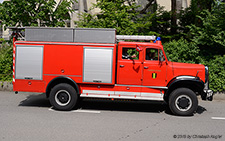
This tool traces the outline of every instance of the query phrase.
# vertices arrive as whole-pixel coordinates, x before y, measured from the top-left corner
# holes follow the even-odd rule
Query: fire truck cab
[[[47,28],[28,27],[24,28],[12,28],[14,37],[13,58],[13,88],[15,92],[34,92],[45,93],[53,107],[58,110],[70,110],[75,107],[80,97],[96,98],[119,99],[166,101],[174,114],[183,116],[192,115],[196,110],[198,106],[198,102],[197,95],[201,95],[202,100],[212,100],[213,93],[208,87],[208,67],[200,64],[191,64],[171,62],[167,58],[160,40],[160,38],[155,39],[155,36],[138,36],[116,35],[116,29],[63,28]],[[16,40],[20,34],[20,30],[25,30],[25,38],[22,40]],[[143,42],[136,42],[141,39]]]

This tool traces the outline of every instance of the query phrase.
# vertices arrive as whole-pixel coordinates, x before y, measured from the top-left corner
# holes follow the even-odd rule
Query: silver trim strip
[[[139,96],[125,96],[121,95],[123,96],[119,95],[95,95],[89,94],[87,95],[82,93],[80,96],[81,97],[97,98],[111,98],[122,99],[126,99],[141,100],[150,100],[163,101],[163,97],[159,96],[161,97],[149,97],[145,96],[147,97]]]
[[[141,92],[127,92],[119,91],[115,91],[115,95],[121,95],[126,96],[124,95],[132,96],[136,96],[134,95],[139,96],[140,96]]]
[[[80,75],[66,75],[54,74],[44,74],[42,75],[49,76],[64,76],[77,77],[83,77]]]
[[[86,93],[91,94],[114,94],[114,91],[104,91],[90,90],[83,90],[83,94],[88,94]]]
[[[90,90],[83,90],[83,94],[82,92],[80,96],[82,97],[86,97],[101,98],[110,98],[127,99],[132,99],[149,100],[156,100],[163,101],[163,98],[164,94],[156,93],[147,93],[135,92],[131,92],[115,91],[116,92],[112,91],[106,91]]]
[[[197,77],[192,76],[179,76],[175,78],[178,79],[193,79]]]
[[[160,97],[158,96],[163,97],[164,94],[160,93],[141,93],[141,96],[147,96],[158,97]]]
[[[158,89],[168,89],[168,87],[158,86],[147,86],[133,85],[125,85],[117,84],[114,86],[121,86],[134,87],[144,87]]]
[[[30,41],[22,42],[17,42],[19,41],[15,42],[16,45],[17,43],[20,44],[42,44],[40,45],[45,44],[60,45],[78,45],[93,46],[111,46],[109,47],[114,46],[116,45],[114,44],[89,44],[75,43],[63,43],[49,42],[45,43],[47,42],[28,42]]]

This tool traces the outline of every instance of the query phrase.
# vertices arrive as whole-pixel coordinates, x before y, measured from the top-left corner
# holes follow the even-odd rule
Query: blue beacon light
[[[161,37],[157,37],[155,41],[153,42],[156,43],[156,41],[161,41]]]

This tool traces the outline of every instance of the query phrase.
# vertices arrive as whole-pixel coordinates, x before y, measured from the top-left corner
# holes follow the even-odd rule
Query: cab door
[[[150,47],[146,47],[144,50],[144,54],[143,71],[143,86],[166,86],[167,68],[167,64],[162,50],[158,48]]]
[[[141,52],[138,52],[136,49],[136,45],[120,45],[119,43],[118,49],[119,47],[118,54],[117,73],[117,84],[130,85],[141,85],[142,83],[142,64]]]

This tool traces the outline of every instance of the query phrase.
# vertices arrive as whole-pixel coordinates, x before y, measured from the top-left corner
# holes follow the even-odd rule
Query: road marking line
[[[77,109],[79,110],[74,110],[70,112],[75,112],[88,113],[93,113],[100,114],[101,112],[100,111],[88,110],[81,110]]]
[[[219,120],[225,120],[225,117],[211,117],[212,119]]]
[[[101,111],[87,110],[81,110],[81,109],[69,111],[58,111],[51,108],[47,109],[50,111],[61,113],[76,113],[74,112],[81,113],[87,113],[100,114],[101,112]]]

